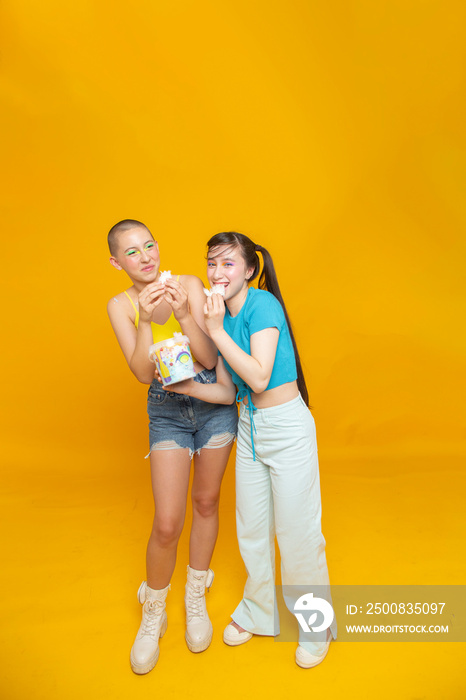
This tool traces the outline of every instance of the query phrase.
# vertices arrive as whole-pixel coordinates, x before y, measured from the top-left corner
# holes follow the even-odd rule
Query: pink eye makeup
[[[222,263],[221,262],[221,266],[226,267],[232,267],[236,264],[235,263],[230,261],[226,261]],[[211,268],[216,266],[216,263],[213,261],[208,261],[207,266]]]

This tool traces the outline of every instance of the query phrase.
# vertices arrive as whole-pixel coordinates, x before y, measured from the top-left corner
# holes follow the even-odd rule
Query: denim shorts
[[[238,411],[236,403],[228,405],[209,403],[193,397],[164,390],[159,382],[154,378],[148,392],[147,410],[149,417],[150,450],[158,450],[184,448],[189,448],[190,456],[204,448],[212,449],[226,445],[233,441],[237,435]],[[195,376],[193,380],[204,384],[216,383],[216,374],[215,370],[204,369]],[[220,437],[219,441],[210,441],[215,437]]]

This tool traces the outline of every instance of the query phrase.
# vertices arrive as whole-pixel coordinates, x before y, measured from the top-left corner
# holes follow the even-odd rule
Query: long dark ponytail
[[[260,269],[260,260],[258,255],[260,251],[263,259],[263,266],[258,283],[259,288],[270,292],[276,297],[282,306],[293,346],[297,370],[297,380],[298,388],[305,403],[309,407],[309,396],[299,355],[291,324],[280,289],[271,255],[264,247],[257,245],[245,235],[237,232],[222,232],[213,236],[207,243],[208,251],[220,245],[227,245],[240,248],[242,256],[248,268],[253,268],[253,273],[248,280],[252,281],[258,276]]]

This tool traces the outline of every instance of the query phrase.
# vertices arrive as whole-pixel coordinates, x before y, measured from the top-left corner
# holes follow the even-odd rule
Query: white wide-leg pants
[[[315,426],[313,416],[299,395],[295,400],[272,408],[258,409],[254,412],[255,431],[253,435],[255,455],[253,460],[249,409],[241,403],[238,431],[236,469],[237,533],[240,550],[248,575],[242,600],[232,615],[233,620],[244,629],[255,634],[276,636],[279,632],[279,619],[275,596],[275,564],[274,537],[277,536],[281,559],[282,584],[287,593],[284,597],[288,609],[293,613],[296,600],[304,588],[329,591],[329,580],[325,552],[325,540],[321,531],[321,499]],[[319,654],[323,647],[321,642],[309,642],[309,637],[300,630],[300,643],[311,653]],[[336,639],[336,623],[334,619],[331,628],[332,636]]]

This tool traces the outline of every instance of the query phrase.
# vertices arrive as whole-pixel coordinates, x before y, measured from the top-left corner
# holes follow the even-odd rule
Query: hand
[[[164,287],[159,283],[154,282],[146,286],[138,296],[139,312],[139,320],[145,322],[151,321],[154,309],[158,307],[164,298]]]
[[[187,396],[193,395],[193,391],[196,387],[196,383],[193,378],[191,378],[178,382],[172,385],[168,384],[162,388],[166,391],[175,393],[189,395]]]
[[[155,368],[154,373],[154,378],[161,384],[163,384],[163,381],[161,375],[159,371],[157,362],[154,361]]]
[[[175,317],[178,322],[182,321],[189,313],[188,295],[185,289],[177,280],[171,278],[166,281],[164,298],[171,306]]]
[[[206,327],[209,335],[223,329],[223,321],[225,313],[225,303],[223,297],[219,294],[214,293],[212,296],[208,297],[204,306],[204,318]]]

